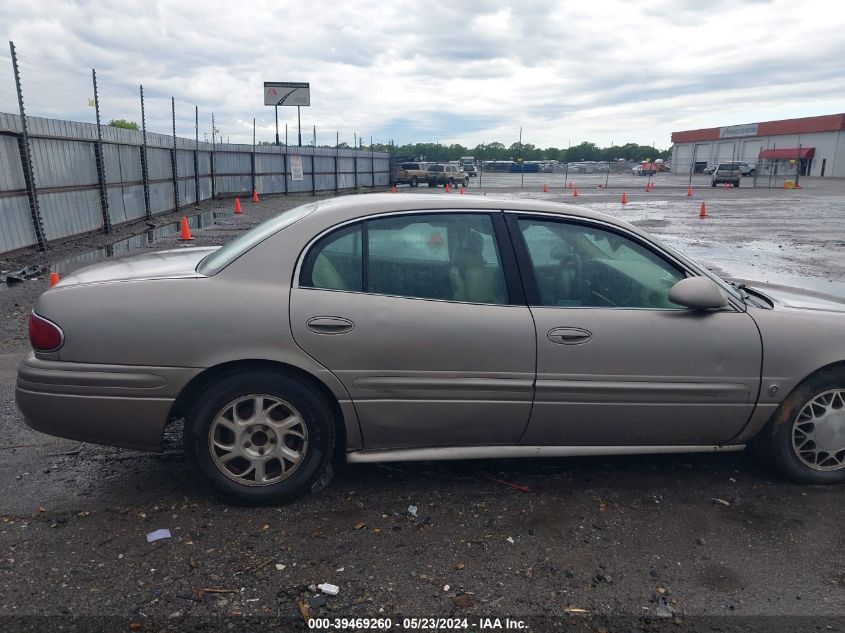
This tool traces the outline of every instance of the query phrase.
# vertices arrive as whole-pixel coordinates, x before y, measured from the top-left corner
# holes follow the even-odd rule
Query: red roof
[[[764,136],[794,134],[845,130],[845,113],[829,115],[764,122],[758,124],[757,136]],[[672,133],[671,138],[673,143],[681,143],[699,141],[720,140],[720,127],[676,132]]]
[[[760,151],[759,158],[768,159],[795,159],[799,158],[799,151],[801,160],[802,159],[814,158],[815,148],[809,148],[803,147],[801,148],[767,149]]]

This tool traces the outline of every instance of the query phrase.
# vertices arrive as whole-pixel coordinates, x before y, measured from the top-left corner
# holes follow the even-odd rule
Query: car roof
[[[483,195],[451,196],[442,194],[412,193],[399,195],[391,193],[373,193],[371,194],[349,195],[318,201],[314,216],[314,220],[318,218],[327,225],[383,213],[413,211],[509,210],[531,212],[549,213],[599,221],[632,230],[640,235],[644,233],[623,220],[579,206],[536,199],[527,200],[502,196]]]

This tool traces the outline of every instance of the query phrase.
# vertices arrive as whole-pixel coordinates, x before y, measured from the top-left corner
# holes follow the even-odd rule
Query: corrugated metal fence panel
[[[191,151],[185,150],[177,150],[177,172],[179,177],[190,176],[194,176],[194,153],[192,149]]]
[[[0,136],[0,177],[0,191],[8,191],[21,190],[26,188],[20,154],[20,150],[17,137],[4,136]]]
[[[338,162],[339,180],[339,189],[350,189],[355,187],[354,168],[355,168],[354,159],[341,157]]]
[[[174,207],[173,183],[169,181],[167,182],[151,184],[149,188],[150,190],[150,208],[152,214],[158,214],[172,210]]]
[[[200,151],[198,156],[199,170],[200,175],[209,175],[211,170],[211,153],[209,152]]]
[[[38,199],[47,240],[53,240],[93,231],[102,227],[102,214],[98,190],[89,190],[54,193],[40,193]]]
[[[389,158],[380,158],[376,157],[373,162],[374,162],[376,186],[385,186],[389,185]]]
[[[368,154],[366,157],[362,156],[359,157],[357,162],[358,174],[358,185],[364,187],[372,187],[371,159]]]
[[[28,129],[31,136],[36,136],[40,135],[65,139],[80,139],[96,141],[97,137],[97,132],[96,125],[87,123],[42,118],[42,117],[28,117],[27,118]]]
[[[285,178],[283,174],[265,174],[256,176],[256,188],[259,194],[280,193],[284,193],[285,189]]]
[[[34,245],[37,242],[35,232],[32,225],[28,197],[26,196],[0,197],[0,254]]]
[[[121,128],[111,127],[107,125],[102,125],[102,140],[105,142],[126,145],[133,145],[140,146],[143,142],[143,135],[141,131]]]
[[[206,200],[211,198],[211,177],[200,177],[200,194],[201,200]]]
[[[283,171],[284,156],[280,154],[260,154],[256,154],[256,164],[255,168],[256,174],[281,174]]]
[[[184,180],[180,179],[178,183],[179,187],[180,205],[192,205],[196,203],[196,184],[194,178]]]
[[[103,154],[107,183],[128,182],[139,182],[142,178],[142,174],[139,147],[124,145],[103,144]]]
[[[112,223],[116,225],[125,222],[142,218],[145,216],[145,210],[143,188],[142,184],[133,186],[117,187],[109,187],[108,191],[109,207],[109,213]]]
[[[17,133],[21,133],[21,125],[19,116],[7,113],[0,112],[0,130]]]
[[[36,187],[55,187],[81,185],[96,185],[98,181],[95,161],[94,144],[78,141],[67,141],[55,139],[31,139],[33,164]]]
[[[148,169],[148,177],[152,180],[157,180],[161,179],[172,178],[172,173],[171,154],[170,150],[157,148],[152,148],[148,147],[147,151]]]
[[[251,171],[251,154],[244,152],[216,152],[215,157],[215,181],[217,193],[251,193],[252,184]]]

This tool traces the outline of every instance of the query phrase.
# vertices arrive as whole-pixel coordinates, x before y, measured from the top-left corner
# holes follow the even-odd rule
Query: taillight
[[[33,312],[30,315],[28,326],[30,342],[33,349],[39,352],[50,352],[58,350],[62,345],[64,341],[64,335],[61,329],[54,323]]]

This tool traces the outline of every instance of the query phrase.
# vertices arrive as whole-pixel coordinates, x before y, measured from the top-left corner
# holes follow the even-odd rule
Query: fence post
[[[211,199],[214,200],[216,196],[216,182],[215,178],[216,156],[216,130],[214,113],[212,113],[212,150],[210,160],[211,184]]]
[[[97,131],[97,142],[95,146],[95,160],[97,172],[102,216],[103,220],[103,229],[105,233],[111,233],[111,224],[108,201],[108,195],[104,162],[103,155],[103,147],[97,81],[96,74],[96,70],[92,67],[92,77],[94,94],[95,110],[95,115]]]
[[[254,117],[253,122],[253,139],[251,159],[251,176],[252,192],[257,192],[256,183],[256,121]]]
[[[282,162],[284,181],[284,193],[287,197],[288,193],[288,147],[286,142],[285,148],[285,152],[283,155],[283,162]]]
[[[315,161],[315,157],[316,147],[312,145],[312,157],[311,164],[312,162],[311,168],[312,167],[311,171],[312,181],[312,196],[316,196],[316,176]]]
[[[141,116],[142,124],[141,166],[145,208],[145,216],[147,220],[151,220],[152,216],[150,198],[148,163],[147,138],[145,120],[145,108],[143,86],[140,85]]]
[[[338,194],[339,190],[339,132],[336,132],[336,153],[334,158],[335,186],[335,194]]]
[[[195,106],[195,142],[194,159],[195,181],[195,203],[198,207],[200,203],[200,187],[199,164],[199,151],[198,128],[198,106]]]
[[[42,251],[46,250],[46,242],[45,233],[39,206],[32,162],[31,150],[26,116],[23,101],[19,70],[14,42],[9,41],[12,60],[14,77],[20,113],[22,133],[18,140],[22,165],[30,208],[31,219],[38,249]]]
[[[375,177],[374,160],[373,139],[371,135],[371,141],[370,145],[371,153],[371,187],[375,190]]]
[[[175,122],[175,98],[171,96],[172,114],[172,121],[173,143],[171,158],[172,168],[172,177],[174,192],[175,211],[180,212],[180,204],[178,184],[177,145]]]
[[[355,153],[353,157],[353,165],[354,169],[353,174],[353,187],[357,192],[358,186],[358,166],[357,147]]]

